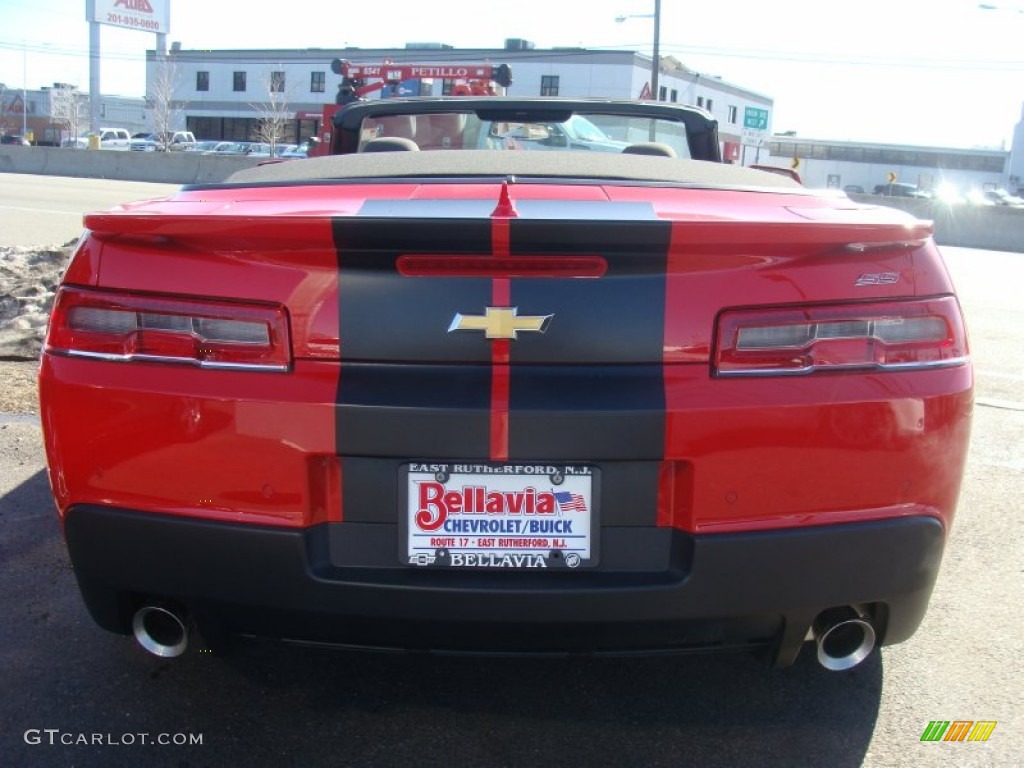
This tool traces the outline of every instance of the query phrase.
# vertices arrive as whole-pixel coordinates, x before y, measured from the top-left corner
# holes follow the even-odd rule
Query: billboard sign
[[[170,0],[92,0],[86,7],[92,6],[92,16],[88,21],[142,31],[165,34],[169,33],[169,8]]]

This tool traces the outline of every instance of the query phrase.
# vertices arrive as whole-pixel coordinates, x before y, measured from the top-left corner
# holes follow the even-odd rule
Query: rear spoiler
[[[777,174],[791,179],[797,183],[802,185],[802,179],[795,169],[759,164],[751,164],[750,168]]]

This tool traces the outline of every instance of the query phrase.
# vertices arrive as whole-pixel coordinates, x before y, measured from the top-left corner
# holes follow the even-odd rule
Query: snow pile
[[[74,243],[61,246],[37,247],[0,247],[0,359],[35,359],[39,357],[49,315],[57,285],[68,264]]]

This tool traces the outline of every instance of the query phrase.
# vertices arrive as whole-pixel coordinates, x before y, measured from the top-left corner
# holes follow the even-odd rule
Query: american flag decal
[[[560,511],[565,512],[570,512],[574,511],[585,512],[587,511],[586,503],[584,497],[579,494],[567,492],[555,492],[554,496],[559,505]]]

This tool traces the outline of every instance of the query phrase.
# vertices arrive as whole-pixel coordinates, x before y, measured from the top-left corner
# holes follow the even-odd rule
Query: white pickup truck
[[[193,149],[197,143],[194,134],[189,131],[169,131],[165,132],[136,135],[131,139],[130,146],[131,151],[181,151]]]
[[[103,127],[97,133],[86,132],[74,139],[66,139],[61,146],[85,149],[90,148],[90,136],[99,136],[99,149],[126,151],[130,149],[131,136],[127,130],[122,128],[109,128]]]

